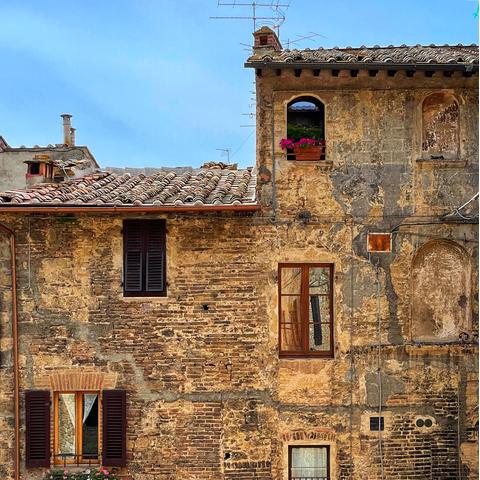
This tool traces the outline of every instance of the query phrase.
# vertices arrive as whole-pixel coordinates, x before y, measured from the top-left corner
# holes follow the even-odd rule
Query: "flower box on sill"
[[[287,160],[306,161],[318,161],[325,160],[325,141],[321,140],[321,141],[307,138],[303,138],[296,142],[291,139],[283,139],[280,143],[282,149],[287,151]]]
[[[299,147],[300,146],[294,147],[293,151],[294,159],[298,161],[319,161],[326,158],[324,154],[325,149],[325,145],[315,145],[317,146]]]

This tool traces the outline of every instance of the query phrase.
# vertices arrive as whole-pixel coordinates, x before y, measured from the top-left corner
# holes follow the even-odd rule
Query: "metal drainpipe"
[[[19,354],[18,349],[18,330],[17,307],[16,271],[16,255],[15,236],[12,230],[0,223],[0,231],[9,236],[10,242],[11,268],[12,296],[12,326],[13,348],[13,364],[14,386],[14,480],[20,480],[20,436],[19,432],[20,428],[19,397],[19,375],[18,358]]]
[[[277,219],[277,209],[276,186],[276,171],[275,148],[275,122],[274,118],[275,112],[274,94],[272,94],[271,106],[272,110],[272,122],[271,120],[272,128],[272,197],[273,219],[275,223]]]

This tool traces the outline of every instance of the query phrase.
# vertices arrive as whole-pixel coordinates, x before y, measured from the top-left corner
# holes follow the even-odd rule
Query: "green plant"
[[[74,472],[70,471],[66,468],[58,469],[51,470],[46,472],[43,477],[46,480],[114,480],[118,480],[118,478],[115,474],[110,472],[106,469],[102,467],[98,468],[86,468],[85,470]]]
[[[323,140],[323,127],[309,127],[300,125],[292,124],[287,124],[287,138],[291,139],[297,142],[302,138],[308,138],[319,141]]]

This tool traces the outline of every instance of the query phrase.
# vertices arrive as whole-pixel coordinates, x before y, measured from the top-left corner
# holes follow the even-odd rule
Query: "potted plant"
[[[319,127],[312,127],[290,124],[287,127],[287,138],[282,139],[280,143],[282,150],[287,150],[288,154],[295,154],[295,160],[308,161],[312,161],[321,160],[325,150],[325,142],[323,138],[323,130]]]
[[[43,479],[48,480],[118,480],[117,476],[103,467],[95,468],[86,468],[81,471],[69,471],[66,467],[62,468],[51,470],[46,471],[43,476]]]

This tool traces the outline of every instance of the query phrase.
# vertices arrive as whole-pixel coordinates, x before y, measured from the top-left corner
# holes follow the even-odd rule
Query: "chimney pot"
[[[64,144],[70,146],[72,145],[71,130],[71,119],[72,115],[68,114],[63,114],[60,116],[64,119],[63,120]]]
[[[265,50],[281,51],[282,47],[280,42],[276,34],[273,30],[265,26],[253,33],[254,39],[254,51]]]
[[[76,129],[72,127],[70,129],[70,133],[71,145],[74,146],[75,146],[75,135]]]

